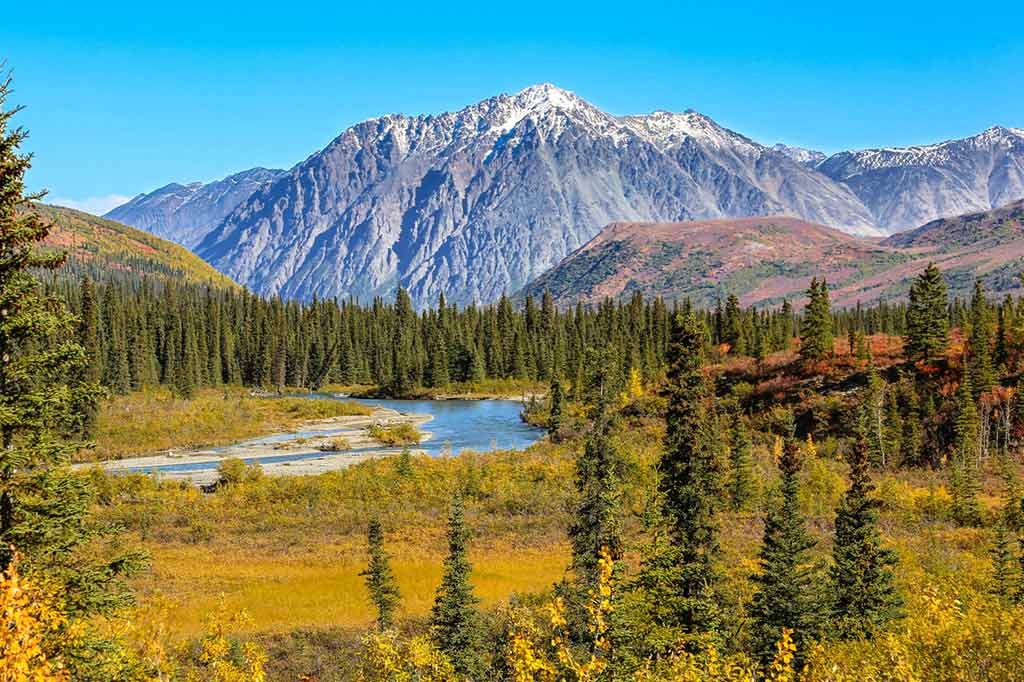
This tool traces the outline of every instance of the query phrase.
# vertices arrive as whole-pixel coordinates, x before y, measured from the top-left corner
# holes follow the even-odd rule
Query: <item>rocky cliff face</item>
[[[849,187],[870,210],[874,223],[891,233],[909,229],[933,219],[952,216],[972,211],[984,211],[1024,197],[1024,129],[993,127],[976,136],[926,146],[842,152],[829,157],[815,168],[832,179]]]
[[[245,199],[198,247],[198,253],[226,274],[257,291],[290,297],[390,295],[399,284],[409,289],[418,306],[433,302],[442,292],[456,302],[491,301],[503,293],[515,291],[589,240],[606,224],[617,221],[673,221],[784,213],[832,225],[853,233],[878,234],[869,212],[848,188],[785,155],[721,127],[700,114],[658,112],[643,116],[614,117],[563,90],[544,85],[489,99],[455,113],[414,117],[394,115],[366,121],[347,130],[321,151]]]
[[[138,195],[130,201],[111,210],[104,217],[151,232],[159,236],[192,249],[240,203],[247,198],[258,188],[282,175],[285,171],[260,168],[253,168],[227,177],[221,180],[205,184],[197,182],[184,185],[173,183],[152,192]]]

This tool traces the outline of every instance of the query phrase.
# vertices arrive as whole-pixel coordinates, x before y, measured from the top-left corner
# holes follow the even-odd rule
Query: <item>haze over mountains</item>
[[[723,127],[695,111],[618,117],[606,113],[571,93],[543,84],[514,95],[499,95],[456,112],[429,116],[390,115],[357,124],[288,172],[253,169],[208,185],[170,185],[113,210],[107,215],[182,243],[235,280],[259,292],[296,298],[391,295],[399,284],[407,288],[419,306],[434,302],[442,292],[455,302],[490,301],[523,287],[593,238],[610,222],[655,223],[786,215],[861,235],[884,235],[940,217],[990,208],[1024,196],[1024,130],[996,127],[971,138],[922,147],[838,153],[826,159],[822,153],[777,144],[770,148]]]

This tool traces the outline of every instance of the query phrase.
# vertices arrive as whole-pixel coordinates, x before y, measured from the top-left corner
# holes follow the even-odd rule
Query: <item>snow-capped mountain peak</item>
[[[676,113],[663,110],[657,110],[649,114],[625,116],[618,119],[633,133],[653,144],[660,149],[669,149],[680,144],[688,138],[695,139],[718,149],[727,148],[736,148],[751,153],[758,153],[763,147],[749,139],[719,125],[707,116],[692,110]]]

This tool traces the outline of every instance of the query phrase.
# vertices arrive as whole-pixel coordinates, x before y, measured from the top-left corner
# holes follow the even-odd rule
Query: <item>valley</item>
[[[0,681],[37,682],[1017,682],[1024,679],[1024,129],[995,126],[975,135],[933,144],[833,152],[755,141],[693,110],[620,116],[547,83],[438,114],[363,116],[289,169],[255,167],[209,182],[174,182],[130,198],[113,193],[73,205],[117,205],[102,217],[41,202],[25,183],[34,158],[7,102],[12,82],[0,73]],[[275,104],[259,94],[297,79],[279,72],[232,122],[278,144]],[[161,163],[207,175],[224,165],[188,155],[170,117],[158,119],[178,145]],[[246,42],[254,13],[217,40]],[[123,162],[113,153],[87,166],[99,175]]]

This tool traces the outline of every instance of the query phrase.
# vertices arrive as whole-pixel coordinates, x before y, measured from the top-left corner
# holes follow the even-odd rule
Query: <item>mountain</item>
[[[908,229],[934,219],[990,209],[1024,197],[1024,130],[996,126],[972,137],[924,146],[840,152],[816,165],[817,170],[851,189],[869,209],[874,223],[893,233]]]
[[[787,217],[776,217],[672,223],[614,223],[518,294],[539,297],[546,289],[560,306],[627,297],[638,290],[646,297],[661,296],[669,300],[687,298],[704,307],[733,292],[746,304],[778,304],[783,298],[802,299],[811,277],[825,277],[830,284],[833,303],[839,306],[906,297],[911,279],[932,261],[943,271],[953,296],[969,297],[975,278],[981,278],[989,292],[1022,293],[1018,274],[1024,271],[1024,199],[998,209],[934,221],[908,232],[898,234],[881,241],[851,236],[830,228]]]
[[[128,202],[106,213],[104,217],[148,231],[192,249],[241,202],[253,194],[257,189],[283,175],[285,171],[261,168],[253,168],[207,184],[196,182],[184,185],[172,183],[146,194],[140,194]]]
[[[873,273],[882,272],[907,259],[896,250],[824,226],[789,217],[777,216],[674,223],[613,223],[584,246],[528,286],[522,293],[540,296],[546,289],[562,307],[576,302],[595,303],[607,297],[622,298],[639,291],[646,297],[660,296],[670,299],[690,298],[696,305],[707,306],[734,292],[744,305],[780,303],[785,298],[800,298],[812,277],[825,277],[830,283],[841,283]]]
[[[454,302],[492,301],[503,293],[515,291],[591,239],[603,226],[616,221],[669,221],[786,214],[864,234],[879,234],[867,208],[848,188],[778,152],[740,135],[693,111],[618,117],[606,113],[571,93],[541,84],[512,95],[499,95],[456,112],[422,116],[387,115],[350,127],[323,149],[242,201],[197,247],[197,253],[225,274],[260,293],[307,299],[316,296],[353,296],[365,300],[406,286],[419,306],[434,302],[442,292]]]
[[[813,168],[826,159],[827,155],[819,151],[777,143],[772,146],[772,150],[783,154],[803,165]]]
[[[87,273],[97,279],[113,275],[144,275],[157,278],[208,284],[218,287],[238,287],[235,283],[183,247],[126,225],[69,208],[36,204],[31,209],[53,225],[43,247],[69,252],[68,272],[74,274]]]

